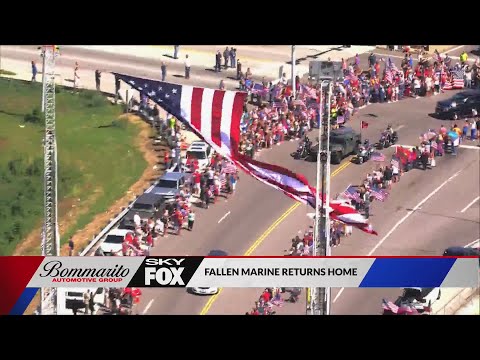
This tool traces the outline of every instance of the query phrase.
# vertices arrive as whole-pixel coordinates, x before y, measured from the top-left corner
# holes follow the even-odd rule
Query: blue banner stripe
[[[17,301],[12,309],[9,314],[12,315],[23,315],[23,314],[35,295],[39,289],[40,288],[25,288],[25,289],[18,300]]]
[[[457,259],[453,258],[377,258],[358,287],[389,288],[420,287],[428,288],[439,287],[444,280]]]

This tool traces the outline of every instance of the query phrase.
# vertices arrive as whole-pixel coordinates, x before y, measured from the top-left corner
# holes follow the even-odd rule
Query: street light
[[[320,121],[318,125],[318,138],[317,167],[316,190],[316,198],[314,236],[313,256],[330,256],[330,246],[329,215],[328,211],[329,203],[329,187],[330,181],[329,177],[330,163],[329,139],[330,117],[330,100],[332,89],[332,82],[325,80],[321,82],[320,91],[320,107],[319,111],[320,117]],[[309,295],[310,305],[310,310],[312,314],[319,312],[323,314],[329,314],[330,310],[330,289],[328,288],[321,292],[320,289],[312,288]],[[327,100],[328,104],[327,125],[323,121],[323,113],[324,109],[323,96],[323,87],[328,87],[328,95]],[[320,304],[327,303],[321,310],[317,308]],[[325,193],[325,205],[322,199]],[[322,224],[323,235],[320,228]],[[326,140],[326,146],[323,145]],[[323,134],[321,130],[325,130]]]

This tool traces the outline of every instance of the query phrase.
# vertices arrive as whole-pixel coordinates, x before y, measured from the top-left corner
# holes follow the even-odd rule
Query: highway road
[[[398,184],[394,185],[390,198],[384,203],[374,203],[372,221],[379,234],[377,238],[357,231],[333,251],[333,255],[439,255],[448,246],[466,244],[480,237],[478,205],[474,205],[463,213],[455,213],[479,195],[478,165],[480,152],[473,147],[461,149],[457,157],[448,156],[439,160],[436,168],[427,171],[415,170],[406,174]],[[312,211],[303,205],[296,205],[282,195],[244,176],[239,184],[238,196],[241,201],[230,200],[217,206],[199,219],[197,228],[183,239],[168,240],[183,243],[178,246],[174,245],[161,246],[157,254],[180,255],[202,255],[213,249],[223,250],[233,255],[282,255],[295,235],[310,225],[305,213]],[[429,98],[411,99],[391,104],[374,104],[360,111],[351,124],[358,130],[360,120],[368,121],[370,125],[362,134],[374,142],[380,132],[389,123],[398,130],[401,145],[417,145],[419,135],[428,128],[439,127],[441,122],[426,115],[434,108],[436,101],[452,95],[448,93]],[[175,290],[147,289],[138,312],[152,314],[241,314],[248,310],[262,289],[223,289],[220,295],[210,298],[200,297],[188,294],[182,289]],[[338,289],[332,293],[336,300],[333,306],[333,313],[341,314],[356,313],[373,314],[378,313],[382,296],[398,294],[400,290],[345,290],[338,296]],[[295,149],[297,142],[289,142],[261,153],[261,160],[277,163],[302,173],[313,183],[315,179],[315,164],[290,159],[289,153]],[[339,192],[352,183],[359,183],[367,173],[378,165],[370,162],[362,165],[341,165],[332,180],[332,193]],[[304,314],[305,305],[303,301],[295,305],[289,304],[280,309],[279,314]],[[425,220],[422,209],[441,207],[441,203],[437,203],[437,197],[444,203],[442,210]],[[457,220],[461,226],[453,223],[451,217],[460,219],[468,216],[469,221]],[[358,306],[354,292],[360,292],[362,305]],[[425,221],[424,226],[415,226],[410,221]],[[397,226],[397,224],[419,204],[418,208]],[[216,223],[227,212],[231,212],[220,224]],[[459,191],[467,194],[455,196]],[[444,205],[454,203],[455,207]]]
[[[469,195],[472,200],[478,195],[478,172],[479,150],[462,148],[457,158],[449,157],[439,160],[436,169],[425,171],[415,170],[407,174],[394,188],[388,202],[373,204],[372,223],[379,233],[378,237],[368,236],[356,230],[351,238],[343,239],[341,246],[334,249],[333,255],[389,255],[438,254],[449,245],[463,245],[478,238],[478,204],[458,214],[466,206]],[[222,250],[232,255],[282,255],[289,245],[290,239],[309,225],[306,213],[312,211],[305,206],[296,204],[280,193],[246,176],[242,176],[238,184],[237,194],[228,199],[221,199],[208,210],[198,209],[195,227],[192,233],[185,232],[180,236],[171,235],[160,240],[152,251],[152,255],[205,255],[211,250]],[[352,120],[351,126],[358,130],[361,119],[370,124],[363,132],[364,137],[376,141],[381,131],[390,123],[398,131],[401,145],[417,145],[419,135],[431,127],[438,128],[441,122],[428,116],[435,106],[435,102],[454,94],[450,92],[429,98],[409,99],[391,104],[375,104],[361,110]],[[137,311],[142,314],[242,314],[250,308],[261,289],[224,289],[217,297],[201,297],[189,294],[183,289],[145,289]],[[96,69],[100,63],[110,71],[127,72],[133,75],[159,78],[159,61],[68,48],[64,48],[62,58],[63,66],[73,66],[74,59],[80,59],[83,68]],[[358,313],[378,314],[381,297],[394,295],[398,290],[374,290],[364,291],[351,289],[343,291],[337,298],[339,290],[335,290],[333,312],[337,314]],[[262,161],[278,164],[305,175],[313,185],[315,181],[315,164],[293,160],[289,155],[298,146],[295,140],[269,150],[263,150],[257,158]],[[371,162],[361,165],[350,164],[347,159],[342,165],[331,167],[336,174],[332,181],[332,193],[343,191],[348,184],[360,182],[367,173],[378,165]],[[192,78],[197,86],[215,86],[223,75],[211,72],[200,66],[192,67]],[[16,51],[2,46],[3,56],[28,61],[35,50]],[[279,313],[301,314],[305,312],[305,304],[303,300],[297,304],[289,304],[280,309]],[[457,231],[426,230],[431,227],[450,228],[452,219],[447,216],[458,218],[468,217],[471,221],[455,220],[461,223]],[[428,215],[421,212],[431,207],[442,207],[441,216]],[[395,225],[441,185],[440,190],[431,196],[400,224]],[[183,64],[171,64],[173,71],[183,72]],[[464,197],[457,194],[465,190],[473,193]],[[443,203],[437,203],[437,196],[444,193]],[[367,55],[361,55],[362,63],[366,62]],[[401,56],[392,59],[399,65]],[[178,77],[175,81],[181,83],[186,81]],[[457,176],[446,181],[458,172]],[[425,222],[422,227],[416,225]],[[458,241],[454,236],[458,232]]]
[[[135,76],[157,79],[161,78],[160,66],[163,61],[167,64],[167,81],[183,84],[193,84],[200,86],[215,88],[219,87],[219,82],[223,79],[227,88],[232,90],[238,87],[238,82],[235,78],[237,69],[222,70],[219,74],[213,71],[214,59],[216,49],[224,49],[224,46],[193,46],[183,49],[179,59],[174,61],[171,56],[174,47],[160,46],[61,46],[61,56],[56,59],[56,68],[71,68],[71,78],[66,82],[72,82],[74,65],[78,61],[81,71],[90,70],[91,79],[95,78],[93,70],[99,69],[105,73],[102,79],[102,83],[110,82],[113,86],[113,78],[106,73],[112,71],[126,73]],[[260,81],[264,77],[269,81],[278,79],[279,69],[284,64],[286,73],[290,75],[290,66],[286,64],[291,58],[290,48],[286,46],[237,46],[237,54],[242,63],[242,68],[244,72],[250,67],[254,79]],[[298,66],[297,70],[302,75],[308,71],[308,60],[330,58],[335,59],[354,57],[356,52],[369,49],[369,47],[359,46],[346,49],[333,48],[329,46],[322,46],[316,49],[302,48],[297,49]],[[8,68],[8,60],[25,61],[25,69],[30,69],[29,61],[36,61],[41,71],[41,62],[40,53],[36,46],[23,46],[2,46],[3,67]],[[191,80],[184,79],[184,56],[186,52],[190,52],[191,66]]]

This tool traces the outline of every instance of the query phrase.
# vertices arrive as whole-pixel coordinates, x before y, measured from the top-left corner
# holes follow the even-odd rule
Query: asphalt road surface
[[[389,199],[384,203],[374,203],[372,211],[372,222],[379,234],[378,238],[355,231],[352,237],[342,240],[342,244],[333,251],[333,255],[440,255],[447,246],[464,245],[480,237],[478,204],[474,204],[464,212],[459,212],[479,194],[479,151],[474,146],[460,149],[457,158],[449,155],[439,159],[436,168],[426,171],[414,170],[405,175],[399,183],[394,185]],[[313,211],[302,204],[289,211],[294,203],[283,195],[243,175],[235,198],[217,204],[206,212],[201,211],[194,231],[179,238],[173,237],[161,240],[161,244],[154,251],[154,255],[203,255],[214,249],[223,250],[232,255],[282,255],[289,245],[291,238],[310,226],[306,213]],[[351,124],[358,130],[361,119],[369,122],[369,127],[362,132],[364,136],[374,142],[388,123],[398,130],[401,145],[416,145],[420,134],[431,128],[438,128],[442,122],[428,116],[438,100],[450,97],[451,92],[430,98],[410,99],[391,104],[375,104],[361,110]],[[140,313],[157,314],[242,314],[249,309],[262,289],[223,289],[220,295],[212,298],[191,295],[182,289],[147,289],[140,305]],[[339,289],[335,289],[332,294],[336,301],[333,305],[333,314],[379,314],[381,298],[400,294],[398,289],[384,289],[370,290],[348,289],[338,295]],[[297,142],[288,142],[269,150],[264,150],[260,156],[260,160],[279,164],[306,175],[311,183],[315,184],[315,164],[294,160],[288,155],[297,147]],[[343,191],[348,184],[357,184],[378,164],[369,162],[362,165],[343,165],[343,170],[334,172],[339,166],[333,166],[332,193]],[[295,304],[288,304],[278,311],[287,314],[305,314],[305,300]],[[217,223],[226,213],[230,213],[223,221]],[[392,148],[385,153],[394,153]],[[255,250],[250,249],[253,243]]]
[[[427,171],[415,170],[407,174],[399,184],[394,185],[390,198],[384,203],[374,203],[372,211],[372,223],[379,233],[378,237],[369,236],[357,231],[333,251],[333,255],[409,255],[440,254],[444,248],[453,245],[463,245],[479,238],[479,226],[478,203],[464,212],[456,213],[478,195],[478,172],[479,150],[464,148],[456,158],[447,156],[437,162],[437,168]],[[232,255],[282,255],[289,245],[290,239],[310,225],[305,213],[313,211],[303,205],[297,205],[289,198],[243,174],[239,182],[236,194],[228,199],[221,199],[208,210],[198,209],[194,232],[183,232],[181,236],[172,235],[161,239],[153,250],[151,255],[205,255],[211,250],[222,250]],[[363,132],[364,137],[375,143],[382,130],[389,124],[399,131],[399,144],[416,145],[420,134],[432,127],[438,128],[441,122],[428,116],[434,109],[436,101],[452,96],[452,91],[432,98],[410,99],[391,104],[374,104],[360,111],[349,124],[358,131],[361,119],[370,124]],[[242,314],[249,309],[262,289],[225,289],[216,297],[202,297],[189,294],[183,289],[145,289],[137,311],[141,314]],[[140,76],[159,77],[159,62],[73,49],[63,49],[62,60],[72,67],[75,60],[81,58],[82,68],[96,69],[101,62],[111,71],[125,72]],[[361,290],[349,288],[338,295],[339,290],[334,290],[333,314],[379,314],[381,297],[392,297],[400,291],[396,289]],[[295,140],[269,150],[263,150],[257,158],[262,161],[278,164],[305,175],[315,185],[315,164],[293,160],[289,155],[298,146]],[[331,166],[335,176],[332,180],[332,193],[343,191],[347,185],[359,183],[378,164],[371,162],[361,165],[348,164],[348,159],[343,163],[350,165]],[[197,86],[208,86],[219,81],[216,74],[195,66],[191,72]],[[3,56],[29,61],[35,50],[19,52],[2,46]],[[288,304],[278,311],[285,314],[305,314],[305,301],[295,304]],[[400,224],[395,225],[440,186],[439,190],[425,201]],[[365,64],[367,55],[361,55],[362,63]],[[183,65],[178,63],[178,71],[183,72]],[[401,58],[392,58],[398,66]]]

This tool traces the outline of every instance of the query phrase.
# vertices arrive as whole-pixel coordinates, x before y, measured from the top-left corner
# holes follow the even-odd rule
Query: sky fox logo
[[[184,261],[186,259],[179,259],[169,258],[165,259],[151,258],[146,258],[145,277],[145,285],[148,286],[160,285],[161,286],[184,286],[185,284],[181,276],[185,268],[180,266]]]

